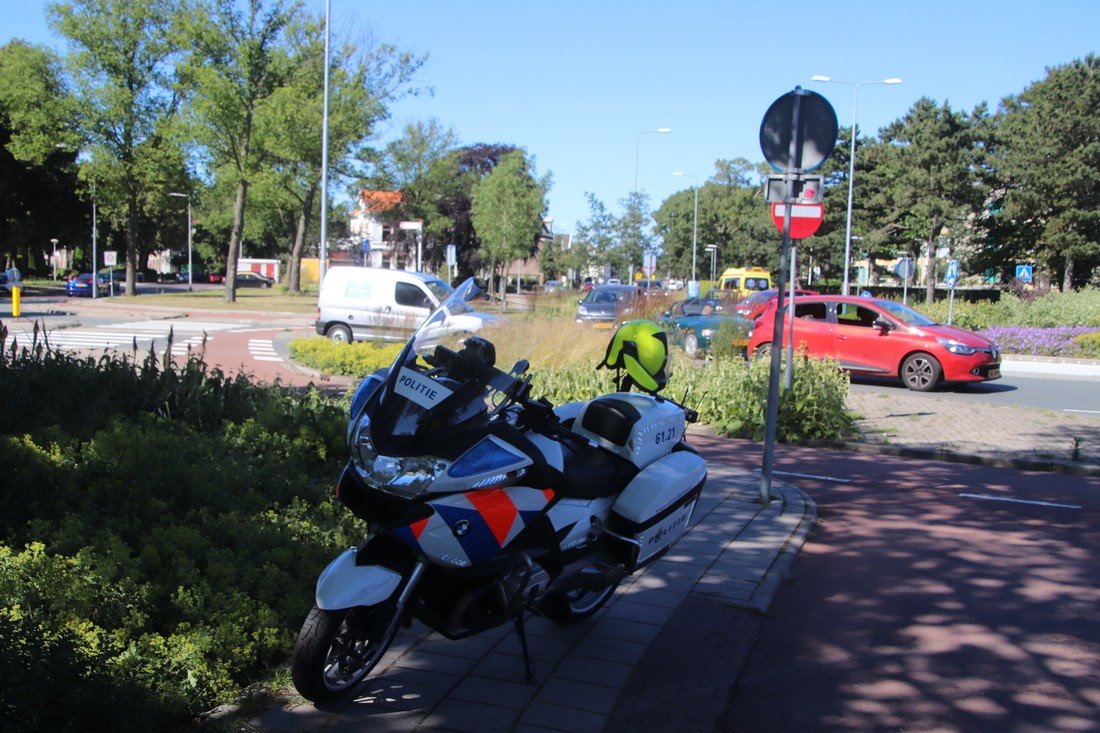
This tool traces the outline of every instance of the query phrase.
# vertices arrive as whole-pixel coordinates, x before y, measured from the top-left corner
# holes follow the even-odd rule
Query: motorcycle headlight
[[[977,352],[976,348],[957,341],[953,339],[943,338],[937,338],[937,341],[950,353],[962,355],[971,355]]]
[[[449,467],[449,463],[442,459],[429,456],[403,457],[384,456],[378,453],[370,438],[370,420],[364,416],[359,423],[358,432],[355,442],[352,446],[352,460],[361,478],[371,487],[406,498],[412,498],[420,495]]]

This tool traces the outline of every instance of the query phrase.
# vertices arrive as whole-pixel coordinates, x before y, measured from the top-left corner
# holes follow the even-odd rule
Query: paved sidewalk
[[[843,444],[848,449],[869,452],[884,452],[943,460],[953,460],[1026,469],[1100,475],[1100,415],[1080,414],[1018,406],[981,403],[960,404],[948,395],[916,393],[899,390],[895,393],[851,391],[847,400],[847,408],[861,416],[856,425],[862,435]]]
[[[725,707],[727,693],[755,637],[755,625],[767,607],[816,519],[816,507],[806,494],[793,487],[773,481],[773,501],[759,504],[759,476],[739,468],[713,463],[690,530],[665,557],[625,582],[613,598],[595,617],[575,626],[558,626],[540,617],[528,620],[529,645],[537,667],[534,682],[525,682],[520,647],[510,625],[454,643],[417,624],[399,637],[373,677],[341,704],[321,709],[299,699],[268,710],[249,722],[264,731],[496,731],[713,730]]]

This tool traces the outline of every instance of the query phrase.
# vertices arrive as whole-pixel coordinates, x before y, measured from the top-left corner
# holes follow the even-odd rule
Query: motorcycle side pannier
[[[613,505],[607,533],[616,541],[612,544],[621,554],[619,558],[630,572],[654,561],[685,533],[691,522],[693,511],[706,478],[706,465],[704,460],[694,453],[679,450],[651,464],[640,472],[623,491]]]

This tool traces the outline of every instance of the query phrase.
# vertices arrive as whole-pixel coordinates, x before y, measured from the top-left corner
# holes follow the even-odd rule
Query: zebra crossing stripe
[[[256,339],[250,339],[248,343],[249,352],[256,361],[281,362],[284,360],[276,354],[272,340]]]

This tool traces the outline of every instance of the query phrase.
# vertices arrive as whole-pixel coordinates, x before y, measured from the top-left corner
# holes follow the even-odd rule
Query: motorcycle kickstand
[[[524,622],[524,613],[521,611],[514,616],[514,623],[516,632],[520,642],[524,660],[526,679],[529,682],[533,681],[536,672],[534,663],[529,653]]]

